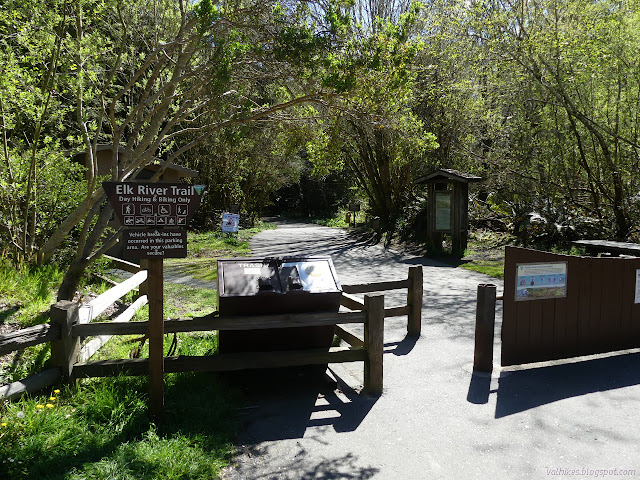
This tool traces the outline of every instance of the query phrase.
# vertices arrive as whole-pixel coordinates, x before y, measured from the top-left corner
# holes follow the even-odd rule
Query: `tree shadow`
[[[374,467],[362,467],[357,465],[358,458],[353,453],[348,453],[338,458],[324,459],[314,462],[310,462],[306,451],[299,447],[300,451],[296,452],[291,461],[272,469],[267,470],[260,464],[244,464],[240,475],[232,473],[223,478],[233,480],[237,478],[256,480],[265,479],[292,480],[308,479],[329,480],[367,480],[373,478],[380,470]],[[249,458],[262,458],[269,454],[269,447],[263,446],[244,447],[243,455]]]
[[[0,325],[5,323],[8,318],[9,318],[18,311],[19,311],[21,307],[17,305],[15,305],[0,311]]]
[[[640,384],[640,353],[625,353],[606,357],[531,368],[513,371],[502,371],[499,376],[497,389],[491,390],[491,375],[473,375],[470,382],[467,399],[471,404],[486,404],[493,393],[497,394],[495,418],[501,418],[565,399],[586,395],[592,393],[613,390]]]

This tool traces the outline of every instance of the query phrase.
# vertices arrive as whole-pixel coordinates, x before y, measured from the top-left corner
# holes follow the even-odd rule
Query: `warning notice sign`
[[[144,259],[183,258],[187,256],[187,237],[186,230],[182,229],[141,229],[139,230],[125,230],[123,234],[123,257],[126,259]]]

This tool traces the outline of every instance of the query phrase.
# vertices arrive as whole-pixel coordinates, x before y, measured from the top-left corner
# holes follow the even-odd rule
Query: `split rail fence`
[[[52,367],[19,381],[0,387],[0,398],[15,399],[26,393],[32,393],[53,385],[63,378],[69,378],[74,363],[88,359],[102,347],[111,336],[107,334],[98,335],[81,347],[80,343],[81,339],[73,334],[71,327],[88,324],[102,314],[116,301],[138,287],[142,290],[147,278],[147,270],[141,270],[134,264],[121,261],[120,268],[125,267],[131,272],[136,266],[138,270],[132,277],[110,289],[86,304],[79,305],[69,301],[61,301],[53,305],[50,310],[50,322],[0,336],[0,355],[45,343],[51,343],[51,354],[50,363]],[[109,323],[120,324],[130,321],[138,310],[147,303],[147,295],[140,295],[127,309]]]
[[[422,266],[411,266],[406,280],[343,286],[342,305],[351,311],[332,313],[312,313],[235,317],[206,317],[164,321],[164,333],[224,330],[244,330],[309,326],[336,325],[336,333],[348,346],[292,351],[229,353],[210,356],[171,356],[163,358],[165,373],[193,371],[224,371],[360,361],[364,361],[364,391],[376,395],[383,393],[383,375],[384,318],[408,315],[407,330],[410,336],[420,336],[423,287]],[[49,323],[0,336],[0,355],[43,343],[51,343],[51,368],[20,381],[0,387],[0,398],[15,399],[26,393],[32,393],[55,384],[61,380],[115,375],[122,372],[131,375],[148,375],[150,362],[147,358],[94,361],[86,361],[113,335],[144,335],[148,333],[149,321],[129,322],[137,310],[147,303],[147,295],[142,295],[123,313],[114,320],[106,322],[92,321],[115,301],[137,287],[142,291],[147,277],[145,269],[85,305],[62,300],[51,307]],[[407,288],[407,304],[402,306],[385,308],[383,293],[371,293]],[[343,326],[349,324],[364,324],[364,334],[362,338]],[[133,273],[140,268],[134,264],[120,261],[118,266]],[[84,347],[80,348],[81,339],[93,337]],[[364,302],[352,295],[364,292]]]

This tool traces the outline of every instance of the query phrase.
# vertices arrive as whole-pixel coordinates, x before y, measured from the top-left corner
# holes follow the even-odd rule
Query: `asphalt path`
[[[495,279],[408,253],[385,249],[354,237],[344,230],[297,223],[281,223],[277,229],[262,232],[252,239],[252,250],[255,257],[291,255],[331,255],[341,284],[404,279],[410,265],[424,265],[424,294],[421,338],[406,338],[406,316],[385,320],[384,393],[378,397],[361,394],[362,363],[330,365],[330,375],[338,381],[336,389],[330,382],[310,381],[287,374],[267,373],[254,385],[247,385],[248,406],[243,414],[236,465],[224,474],[224,480],[293,479],[375,479],[383,480],[462,479],[631,478],[640,477],[640,439],[638,413],[640,406],[640,353],[634,352],[508,370],[499,368],[500,302],[497,307],[494,370],[491,376],[472,375],[476,294],[478,283],[496,283],[500,294],[503,285]],[[386,292],[385,306],[403,305],[406,292]]]

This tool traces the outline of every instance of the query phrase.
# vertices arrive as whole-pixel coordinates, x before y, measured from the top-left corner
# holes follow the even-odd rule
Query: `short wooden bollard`
[[[409,284],[407,294],[407,304],[410,308],[408,317],[407,332],[409,336],[419,337],[421,333],[422,301],[423,303],[423,272],[422,265],[418,265],[409,267]]]
[[[364,341],[367,351],[367,357],[365,361],[364,376],[364,389],[367,394],[374,395],[381,395],[383,390],[383,363],[384,341],[384,295],[380,293],[373,294],[365,294],[364,301],[366,316],[366,321],[364,327]]]
[[[475,345],[473,371],[478,372],[491,373],[493,369],[493,351],[494,339],[495,317],[496,295],[496,285],[492,284],[479,284],[477,292],[476,325],[475,328]]]

